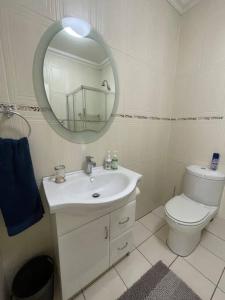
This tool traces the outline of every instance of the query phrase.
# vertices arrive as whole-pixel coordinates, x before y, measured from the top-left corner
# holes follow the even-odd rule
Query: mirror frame
[[[110,117],[105,125],[99,132],[89,131],[78,132],[74,132],[68,129],[61,124],[54,113],[49,103],[45,89],[43,72],[45,55],[48,48],[49,44],[54,37],[57,33],[64,29],[62,24],[62,20],[56,22],[49,26],[42,36],[37,47],[34,57],[33,66],[33,82],[35,94],[38,103],[41,111],[45,119],[55,132],[65,139],[75,143],[82,144],[87,144],[95,141],[105,134],[110,127],[115,117],[116,112],[118,107],[119,95],[119,84],[117,72],[116,65],[109,47],[104,41],[101,35],[92,27],[91,28],[90,33],[83,38],[88,38],[92,39],[101,45],[109,58],[112,69],[113,74],[115,83],[115,97],[113,109]]]

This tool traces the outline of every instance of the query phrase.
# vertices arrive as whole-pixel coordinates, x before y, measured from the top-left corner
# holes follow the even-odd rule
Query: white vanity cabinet
[[[67,299],[83,288],[86,285],[106,270],[109,265],[109,215],[106,215],[83,226],[59,238],[58,242],[59,252],[60,268],[63,299]]]
[[[124,256],[132,250],[133,246],[133,226],[135,221],[136,197],[139,193],[137,186],[138,181],[141,179],[142,175],[126,168],[119,166],[117,170],[106,170],[102,167],[98,167],[94,168],[92,177],[88,176],[82,171],[73,172],[66,174],[66,181],[60,184],[56,184],[54,178],[50,177],[43,178],[43,184],[52,219],[52,227],[54,231],[55,255],[61,286],[61,290],[62,300],[68,300],[87,286],[98,277]],[[97,193],[98,197],[94,197]]]
[[[104,210],[93,216],[68,216],[68,214],[55,214],[55,223],[58,264],[61,283],[62,296],[62,300],[67,300],[73,296],[103,273],[125,255],[130,252],[133,246],[133,238],[132,231],[135,220],[136,195],[135,191],[128,196],[122,206]]]

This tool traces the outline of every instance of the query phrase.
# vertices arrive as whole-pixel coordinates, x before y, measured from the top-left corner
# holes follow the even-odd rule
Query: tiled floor
[[[75,300],[114,300],[116,299],[158,261],[161,260],[168,266],[200,296],[202,300],[225,300],[225,219],[217,218],[212,222],[208,226],[204,233],[200,244],[192,254],[185,258],[178,257],[167,248],[166,241],[168,230],[164,217],[164,212],[163,207],[160,207],[137,221],[134,227],[134,245],[133,250],[129,256],[125,258],[109,271],[80,294]]]

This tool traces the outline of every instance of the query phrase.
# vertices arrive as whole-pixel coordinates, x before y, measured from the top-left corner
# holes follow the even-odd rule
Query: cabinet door
[[[63,300],[68,299],[106,270],[109,266],[109,215],[106,215],[79,228],[59,238],[59,247],[60,271]]]

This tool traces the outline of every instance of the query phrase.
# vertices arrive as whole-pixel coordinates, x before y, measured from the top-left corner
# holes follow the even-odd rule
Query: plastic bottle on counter
[[[117,151],[114,151],[111,164],[111,168],[114,170],[117,170],[118,168],[118,158]]]
[[[104,167],[106,170],[110,170],[111,168],[112,161],[111,157],[111,153],[109,149],[107,152],[107,155],[104,161]]]

